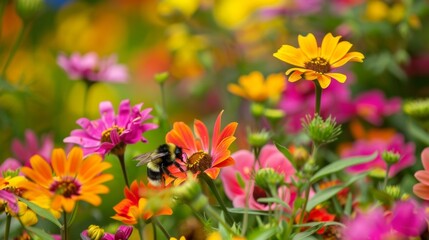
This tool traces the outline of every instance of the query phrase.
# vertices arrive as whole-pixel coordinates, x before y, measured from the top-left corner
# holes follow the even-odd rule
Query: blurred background
[[[166,108],[170,123],[180,120],[189,123],[196,118],[207,121],[209,127],[220,110],[225,109],[224,123],[238,120],[240,128],[235,148],[246,146],[244,122],[249,118],[249,113],[244,111],[249,103],[229,93],[226,87],[228,83],[236,83],[239,77],[258,70],[265,75],[284,72],[288,67],[271,55],[284,44],[297,46],[297,36],[313,33],[320,42],[324,35],[330,32],[353,44],[352,51],[362,52],[365,56],[364,64],[351,64],[346,70],[348,77],[345,93],[350,100],[366,91],[381,90],[387,98],[398,97],[403,100],[429,97],[429,2],[425,0],[249,0],[103,0],[81,1],[44,0],[42,9],[24,25],[22,19],[16,14],[16,1],[1,0],[0,66],[4,66],[20,33],[24,29],[21,42],[7,69],[0,77],[0,162],[14,155],[12,145],[14,138],[23,142],[26,129],[30,129],[39,137],[49,135],[53,138],[55,147],[65,147],[63,139],[69,135],[71,130],[78,128],[76,120],[82,117],[93,119],[99,118],[98,104],[102,101],[111,101],[116,111],[120,100],[130,99],[132,105],[144,102],[144,108],[152,107],[156,122],[162,100],[160,86],[154,79],[155,74],[168,71],[169,77],[165,84]],[[82,54],[93,52],[104,58],[115,54],[119,63],[127,67],[129,76],[127,83],[95,82],[87,92],[84,81],[71,80],[67,74],[57,63],[58,54],[69,55],[76,52]],[[112,207],[122,199],[123,184],[121,179],[110,183],[111,194],[104,198],[102,207],[96,209],[85,205],[75,222],[73,229],[83,230],[90,224],[106,225],[115,221],[109,218],[114,215]],[[164,141],[164,132],[160,129],[144,134],[150,142],[131,145],[127,151],[128,159],[138,154],[152,150]],[[405,127],[405,116],[400,116],[381,123],[395,127],[411,138]],[[134,163],[128,162],[130,179],[144,179],[145,170],[133,168]],[[113,165],[111,170],[117,178],[121,178],[118,162],[113,155],[107,158]],[[171,217],[166,219],[165,227],[179,231]],[[182,209],[175,212],[176,220],[187,211]],[[417,149],[429,144],[420,138]],[[335,108],[341,112],[348,109]]]

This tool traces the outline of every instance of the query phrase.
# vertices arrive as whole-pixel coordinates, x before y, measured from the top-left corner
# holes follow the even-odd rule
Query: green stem
[[[301,214],[299,220],[299,224],[302,224],[304,217],[305,217],[306,209],[308,203],[310,191],[311,189],[311,184],[309,180],[308,183],[306,187],[305,197],[303,206],[301,210]]]
[[[209,187],[211,191],[214,195],[218,202],[222,210],[225,214],[228,223],[232,224],[234,221],[232,217],[226,207],[212,179],[207,176],[206,174],[202,174],[202,176],[205,181]]]
[[[11,220],[11,215],[7,214],[6,221],[5,229],[4,238],[5,240],[8,239],[10,230]]]
[[[5,77],[6,73],[7,70],[18,48],[21,43],[26,31],[30,25],[24,21],[23,26],[20,31],[18,36],[14,44],[10,53],[9,54],[1,73],[1,76]]]
[[[230,227],[219,215],[210,205],[206,205],[204,208],[204,209],[209,215],[217,220],[228,232],[234,236],[237,235]]]
[[[140,228],[140,239],[143,240],[144,238],[144,230],[145,222],[141,220],[138,221]],[[156,231],[155,227],[154,226],[154,231]]]
[[[317,80],[312,82],[316,83],[315,84],[315,91],[316,95],[315,104],[315,115],[319,115],[320,116],[321,97],[322,93],[322,89],[318,81]]]
[[[67,218],[67,214],[64,210],[63,213],[63,221],[62,236],[62,240],[68,240],[68,227]]]
[[[166,239],[170,239],[170,237],[171,237],[167,231],[162,225],[156,218],[153,218],[152,221],[152,223],[162,231],[166,238]],[[156,240],[156,229],[154,229],[155,233],[154,231],[155,240]]]
[[[119,160],[121,167],[122,172],[125,182],[126,186],[129,187],[129,185],[126,169],[125,163],[124,154],[117,154],[117,156]]]
[[[387,164],[387,167],[385,176],[383,184],[383,188],[381,189],[385,190],[386,189],[389,177],[389,173],[391,166],[391,164]]]
[[[153,239],[156,240],[157,240],[156,226],[154,222],[152,222],[153,234]]]

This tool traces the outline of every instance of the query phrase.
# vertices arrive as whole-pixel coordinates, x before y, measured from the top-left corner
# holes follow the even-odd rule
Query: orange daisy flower
[[[334,37],[331,33],[326,34],[320,47],[317,44],[316,38],[311,33],[306,36],[298,36],[299,49],[289,45],[283,45],[273,56],[289,64],[297,66],[286,71],[286,75],[290,75],[287,81],[295,82],[301,79],[312,80],[317,80],[322,88],[326,89],[330,84],[332,78],[343,84],[346,80],[346,75],[341,73],[331,72],[334,69],[342,66],[350,61],[359,62],[363,62],[364,56],[361,52],[348,52],[353,45],[347,41],[343,41],[339,42],[341,36]]]
[[[197,118],[194,122],[194,126],[195,138],[191,129],[191,128],[182,122],[178,122],[174,123],[173,128],[166,136],[166,143],[172,143],[182,148],[187,157],[184,168],[196,175],[202,172],[207,175],[212,179],[216,179],[219,174],[221,168],[234,164],[233,158],[231,158],[229,148],[232,143],[236,138],[233,136],[237,127],[238,123],[234,122],[229,123],[221,132],[221,119],[223,111],[221,111],[217,118],[214,126],[212,139],[210,146],[209,135],[206,125]],[[175,185],[177,185],[186,180],[187,176],[186,174],[177,170],[173,170],[170,172],[175,173],[176,179],[167,176],[166,181],[166,185],[173,180]],[[176,168],[174,165],[172,168]]]
[[[53,150],[50,164],[39,155],[34,155],[30,160],[31,167],[24,167],[20,170],[26,177],[32,180],[21,184],[26,191],[24,197],[31,199],[35,197],[44,197],[50,200],[49,207],[54,211],[63,211],[70,212],[74,209],[76,202],[82,200],[96,206],[101,205],[101,198],[97,195],[107,193],[110,191],[103,183],[114,178],[111,174],[103,174],[102,172],[111,167],[110,163],[104,161],[100,155],[94,154],[84,158],[82,149],[78,147],[74,147],[67,156],[62,148]]]
[[[125,198],[120,202],[113,208],[116,213],[112,218],[119,221],[123,222],[125,224],[133,225],[137,223],[139,219],[148,220],[153,216],[164,215],[172,215],[172,209],[168,206],[172,196],[167,196],[165,191],[155,191],[161,189],[148,184],[147,186],[142,182],[133,181],[130,187],[131,188],[125,187],[124,192]],[[156,204],[151,204],[150,199],[156,199]]]

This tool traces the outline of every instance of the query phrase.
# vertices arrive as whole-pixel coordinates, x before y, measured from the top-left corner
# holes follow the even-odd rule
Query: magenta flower
[[[72,131],[70,136],[65,138],[63,142],[78,144],[83,148],[85,155],[92,153],[98,153],[104,156],[106,154],[110,152],[123,154],[124,149],[127,144],[134,144],[140,141],[144,142],[148,141],[141,135],[145,132],[157,128],[157,124],[143,122],[152,118],[151,112],[151,108],[140,110],[144,103],[137,104],[131,108],[129,100],[124,100],[120,103],[119,108],[118,115],[115,114],[112,103],[107,101],[101,102],[99,106],[101,118],[96,120],[91,121],[86,118],[77,119],[77,124],[83,128]]]
[[[15,195],[5,190],[0,190],[0,202],[2,205],[2,201],[6,202],[9,207],[14,213],[18,213],[19,210],[17,198],[16,199]]]
[[[15,170],[22,166],[29,166],[29,160],[32,156],[37,154],[48,160],[50,159],[50,154],[54,147],[53,143],[53,139],[52,135],[46,135],[42,136],[41,141],[39,142],[35,133],[31,130],[27,129],[25,132],[25,141],[21,142],[17,139],[12,140],[12,147],[13,157],[6,159],[0,166],[0,173],[7,170]]]
[[[378,126],[382,125],[383,117],[391,115],[396,113],[401,110],[401,102],[400,98],[393,98],[389,100],[385,99],[383,92],[376,90],[372,90],[374,91],[369,91],[361,94],[357,97],[355,101],[356,109],[356,114],[371,123]]]
[[[128,78],[128,72],[127,68],[123,65],[117,63],[117,59],[116,54],[106,58],[100,59],[96,53],[91,52],[84,55],[80,55],[79,53],[73,53],[68,59],[64,54],[59,54],[57,61],[58,65],[64,69],[71,79],[78,79],[85,80],[91,82],[101,81],[112,82],[126,82]]]
[[[128,240],[131,235],[133,231],[133,227],[132,226],[120,225],[115,234],[109,233],[104,233],[103,236],[98,240]],[[81,238],[84,240],[91,240],[92,238],[88,236],[88,230],[84,230],[81,234]]]
[[[393,176],[405,168],[411,166],[415,163],[415,147],[414,143],[405,143],[404,138],[401,134],[397,133],[390,137],[386,138],[379,137],[368,139],[361,139],[354,142],[352,146],[348,149],[344,150],[341,154],[342,157],[360,156],[365,155],[369,155],[377,151],[378,153],[377,157],[373,160],[369,162],[352,166],[347,169],[349,172],[358,173],[370,170],[377,169],[382,169],[386,171],[387,165],[381,157],[382,151],[392,151],[400,154],[401,158],[398,162],[392,165],[389,171],[389,176]]]
[[[260,156],[259,158],[261,166],[259,167],[257,163],[255,169],[252,169],[255,160],[254,155],[252,152],[245,150],[238,151],[230,156],[237,162],[231,166],[223,168],[221,174],[221,178],[224,185],[225,193],[232,202],[234,207],[241,208],[245,207],[246,203],[246,188],[250,185],[250,193],[249,206],[251,209],[262,210],[268,210],[269,206],[265,204],[257,202],[258,198],[267,197],[267,195],[263,189],[255,185],[251,178],[253,171],[256,171],[262,168],[272,168],[277,172],[284,175],[286,181],[290,181],[290,178],[295,175],[295,170],[287,158],[280,152],[277,149],[274,145],[266,145],[261,150]],[[279,196],[283,196],[284,201],[291,205],[294,201],[297,193],[291,189],[281,188],[279,191]],[[240,183],[244,181],[244,186]],[[242,178],[239,181],[238,178]]]
[[[379,208],[375,208],[365,213],[358,213],[355,219],[346,221],[344,229],[342,235],[344,240],[382,240],[385,235],[389,233],[390,227],[385,218],[383,210]]]
[[[302,81],[294,84],[289,84],[284,92],[282,99],[280,100],[279,107],[285,111],[286,115],[286,131],[292,133],[296,133],[300,131],[302,127],[301,119],[305,117],[308,114],[313,114],[315,110],[315,97],[314,84],[310,81]],[[351,94],[348,88],[348,83],[343,84],[333,81],[328,89],[324,89],[322,96],[321,115],[326,118],[331,115],[335,118],[338,123],[342,123],[348,120],[355,115],[355,108],[351,98]]]
[[[392,228],[402,235],[407,236],[419,236],[424,230],[427,225],[426,220],[426,216],[425,209],[418,204],[415,200],[411,199],[405,201],[400,201],[396,203],[392,210],[392,215],[391,224]]]

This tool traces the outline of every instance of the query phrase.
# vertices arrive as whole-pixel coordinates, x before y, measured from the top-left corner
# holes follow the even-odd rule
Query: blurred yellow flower
[[[259,71],[255,71],[247,75],[241,76],[239,79],[239,84],[228,84],[228,90],[235,95],[239,96],[252,101],[259,102],[263,102],[269,100],[274,103],[278,101],[280,97],[282,92],[285,90],[286,84],[285,78],[283,74],[272,74],[268,76],[265,80],[263,75]]]
[[[391,23],[396,24],[400,22],[405,19],[411,27],[416,28],[420,28],[420,20],[416,14],[412,12],[413,10],[408,6],[406,2],[400,1],[396,1],[389,3],[389,1],[377,0],[369,0],[366,6],[365,13],[366,18],[371,21],[382,21],[386,20]]]
[[[185,240],[187,239],[183,236],[182,236],[178,239],[174,237],[170,237],[170,240]]]
[[[173,17],[178,14],[185,17],[189,18],[198,8],[200,3],[200,0],[179,0],[181,1],[173,0],[161,0],[158,4],[157,8],[158,12],[161,16]]]
[[[350,61],[359,62],[363,62],[364,56],[361,52],[348,52],[353,45],[347,41],[343,41],[339,42],[341,36],[334,37],[331,33],[326,34],[320,47],[318,45],[315,36],[310,33],[306,36],[298,35],[299,49],[289,45],[283,45],[273,56],[287,63],[297,66],[286,71],[286,75],[291,74],[287,80],[291,82],[295,82],[301,79],[310,80],[317,80],[323,89],[327,88],[330,84],[332,78],[343,84],[346,80],[346,75],[341,73],[330,72],[334,69],[342,66]]]

